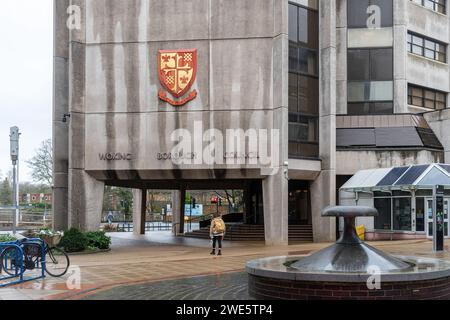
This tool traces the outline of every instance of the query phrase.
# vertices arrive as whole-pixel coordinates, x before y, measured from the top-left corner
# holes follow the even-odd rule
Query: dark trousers
[[[222,237],[224,236],[213,236],[213,249],[216,249],[216,242],[218,242],[218,246],[219,250],[222,249]]]

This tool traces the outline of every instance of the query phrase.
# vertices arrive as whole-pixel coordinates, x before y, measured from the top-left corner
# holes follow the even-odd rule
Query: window
[[[393,229],[401,231],[412,231],[412,223],[411,198],[393,198]]]
[[[381,27],[392,27],[393,23],[393,0],[347,0],[348,22],[348,28],[367,28],[368,19],[372,13],[368,10],[370,6],[375,5],[379,7],[381,11],[380,16],[381,22],[380,20]]]
[[[445,109],[446,107],[447,94],[436,90],[426,88],[413,85],[409,84],[408,87],[408,104],[411,105],[420,107],[424,108],[440,110],[441,109]]]
[[[378,210],[379,214],[374,220],[375,224],[375,229],[380,230],[391,230],[391,198],[375,198],[374,201],[374,207]]]
[[[318,77],[319,71],[318,49],[319,45],[319,22],[318,11],[291,3],[289,5],[289,157],[296,157],[317,158],[319,154],[318,116],[319,112],[319,81]]]
[[[432,10],[443,14],[446,14],[446,0],[410,0],[413,2]]]
[[[416,198],[416,231],[423,232],[425,231],[425,198],[417,197]]]
[[[411,197],[388,197],[384,198],[374,198],[374,207],[378,210],[379,214],[374,220],[374,226],[376,230],[403,231],[413,231],[412,220]],[[421,226],[415,231],[422,231]]]
[[[348,114],[393,114],[393,48],[374,48],[372,49],[348,49]]]
[[[393,48],[375,48],[373,49],[348,49],[348,81],[384,81],[393,79]]]
[[[447,62],[447,55],[446,53],[447,49],[447,45],[441,42],[419,35],[408,32],[407,41],[408,39],[408,52],[428,58],[433,60],[438,61],[445,63]]]

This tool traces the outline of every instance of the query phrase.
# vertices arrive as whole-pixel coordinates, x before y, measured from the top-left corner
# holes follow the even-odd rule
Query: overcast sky
[[[20,174],[21,181],[31,181],[30,171],[24,161],[31,158],[42,141],[51,137],[52,129],[51,125],[52,115],[52,71],[53,39],[53,13],[52,0],[1,0],[0,5],[0,146],[0,168],[3,178],[12,167],[9,156],[9,131],[11,126],[18,125],[22,134],[20,142],[21,151]]]

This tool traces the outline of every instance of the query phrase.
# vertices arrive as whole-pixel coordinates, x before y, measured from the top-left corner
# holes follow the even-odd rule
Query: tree
[[[48,186],[52,186],[53,182],[53,151],[51,138],[42,142],[40,148],[36,150],[35,156],[30,160],[26,161],[30,169],[32,170],[31,175],[34,181],[40,183],[44,183],[48,185]]]
[[[0,185],[0,205],[4,205],[9,206],[7,205],[12,205],[13,192],[12,187],[8,178],[5,178],[1,184]]]

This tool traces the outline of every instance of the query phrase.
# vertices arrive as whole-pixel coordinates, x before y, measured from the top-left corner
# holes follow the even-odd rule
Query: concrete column
[[[277,174],[269,176],[263,180],[263,193],[264,213],[265,235],[266,245],[270,246],[281,245],[288,245],[288,182],[281,169]]]
[[[336,47],[336,54],[338,62],[336,66],[336,89],[337,93],[336,98],[336,114],[347,114],[347,70],[347,0],[336,0]]]
[[[180,232],[180,219],[181,215],[180,211],[181,207],[180,201],[181,203],[181,195],[179,190],[176,190],[172,191],[172,223],[173,225],[172,232],[174,236],[177,236],[183,233]]]
[[[394,3],[393,20],[394,18],[393,37],[393,47],[394,55],[393,59],[394,73],[394,113],[408,113],[407,92],[407,63],[407,48],[405,44],[407,43],[407,29],[408,20],[407,11],[408,0],[396,0]]]
[[[147,190],[137,189],[133,189],[133,233],[136,235],[145,235],[145,224],[146,220],[147,202]]]
[[[66,11],[70,1],[68,0],[54,0],[54,56],[53,63],[54,67],[53,92],[53,162],[53,216],[53,228],[57,230],[63,230],[67,229],[69,225],[68,212],[68,124],[62,122],[64,114],[68,113],[69,86],[69,66],[68,62],[69,56],[69,32],[66,26]]]
[[[83,170],[73,169],[69,169],[69,186],[68,209],[69,227],[74,227],[84,231],[95,231],[99,229],[101,221],[103,206],[104,189],[105,185],[104,182],[96,180]]]
[[[186,188],[183,186],[179,192],[180,192],[180,200],[178,204],[179,208],[179,225],[178,234],[182,235],[183,233],[184,235],[185,217],[185,204]]]
[[[336,204],[336,65],[336,0],[330,0],[328,1],[320,1],[320,84],[319,108],[320,156],[322,162],[322,171],[318,178],[311,184],[311,201],[312,211],[313,233],[315,242],[333,241],[336,237],[335,226],[337,225],[334,218],[321,218],[321,210],[325,207]]]

